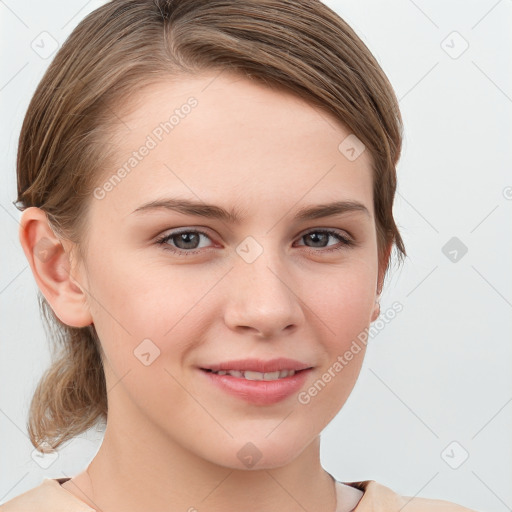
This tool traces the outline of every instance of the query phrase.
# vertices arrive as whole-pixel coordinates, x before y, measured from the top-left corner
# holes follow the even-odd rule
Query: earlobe
[[[91,324],[92,320],[84,287],[80,284],[81,278],[75,275],[78,271],[70,266],[70,255],[71,241],[67,251],[64,243],[53,231],[48,222],[46,214],[41,208],[30,207],[23,212],[20,224],[19,239],[37,284],[56,316],[64,323],[73,327],[83,327]]]

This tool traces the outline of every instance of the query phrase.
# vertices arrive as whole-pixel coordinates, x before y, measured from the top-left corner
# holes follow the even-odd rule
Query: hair
[[[73,241],[82,257],[87,233],[86,218],[93,190],[102,172],[114,161],[116,145],[108,140],[119,120],[114,111],[123,108],[144,87],[184,76],[196,76],[204,72],[230,70],[270,87],[276,87],[296,95],[334,116],[363,142],[372,159],[373,193],[379,260],[395,245],[400,263],[407,254],[393,217],[392,210],[396,186],[396,168],[402,145],[402,119],[392,86],[371,52],[346,22],[319,0],[112,0],[91,13],[79,23],[57,53],[40,82],[28,107],[20,134],[17,158],[17,208],[21,210],[34,206],[43,210],[52,229],[60,238]],[[41,453],[45,444],[53,449],[107,418],[107,395],[101,345],[93,324],[82,328],[68,326],[58,319],[39,290],[40,309],[50,336],[55,343],[51,365],[39,380],[30,405],[27,427],[31,442]]]

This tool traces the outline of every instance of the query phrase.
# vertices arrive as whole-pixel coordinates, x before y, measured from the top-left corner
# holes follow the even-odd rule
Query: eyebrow
[[[227,210],[219,206],[187,199],[165,198],[151,201],[140,206],[132,212],[138,214],[158,209],[165,209],[189,215],[221,220],[222,221],[233,224],[240,224],[242,220],[241,212],[235,209]],[[300,221],[317,219],[354,212],[361,212],[371,218],[371,214],[365,205],[355,200],[346,200],[304,207],[298,210],[294,217],[294,220]]]

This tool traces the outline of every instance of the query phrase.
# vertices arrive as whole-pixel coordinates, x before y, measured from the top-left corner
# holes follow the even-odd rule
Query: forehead
[[[286,90],[271,88],[236,74],[215,72],[163,81],[141,91],[126,104],[115,133],[117,160],[104,176],[101,184],[124,166],[123,177],[107,195],[107,199],[126,215],[143,202],[170,194],[198,198],[208,202],[242,200],[255,205],[264,202],[287,205],[304,199],[306,203],[347,198],[365,200],[371,212],[372,177],[370,153],[364,150],[356,160],[349,160],[339,147],[352,133],[338,119]]]
[[[235,124],[237,130],[241,127],[247,129],[251,127],[262,136],[264,132],[274,131],[280,127],[286,127],[286,131],[282,134],[281,142],[287,133],[295,137],[301,134],[305,136],[321,131],[322,135],[338,140],[341,135],[347,136],[352,132],[341,120],[317,105],[280,85],[270,84],[262,84],[260,80],[250,79],[237,73],[225,70],[221,72],[203,72],[202,74],[174,76],[147,86],[116,107],[118,121],[117,140],[121,142],[136,142],[130,139],[136,130],[149,133],[155,128],[154,121],[165,123],[176,113],[173,129],[187,117],[186,127],[199,131],[202,126],[205,131],[210,129],[212,124],[224,129]],[[215,140],[216,135],[223,136],[219,129],[209,133],[208,139]],[[198,105],[191,109],[186,106],[192,97]],[[180,131],[175,129],[173,135]]]

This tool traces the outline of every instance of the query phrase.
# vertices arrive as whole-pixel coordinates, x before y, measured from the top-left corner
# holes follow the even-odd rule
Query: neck
[[[320,441],[319,435],[288,465],[273,468],[242,470],[218,465],[202,458],[154,430],[140,430],[132,423],[118,421],[109,409],[109,417],[103,442],[97,454],[88,468],[89,486],[86,493],[88,504],[92,507],[104,512],[132,512],[143,510],[173,511],[178,510],[193,512],[206,509],[210,512],[228,512],[242,509],[248,512],[305,512],[336,511],[336,493],[333,478],[321,467],[319,455]]]

